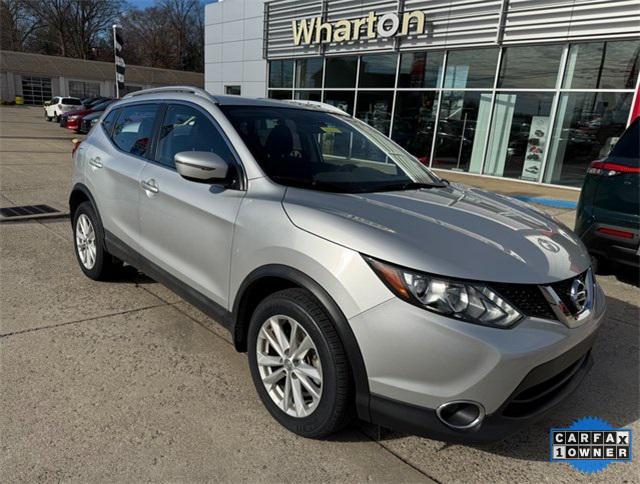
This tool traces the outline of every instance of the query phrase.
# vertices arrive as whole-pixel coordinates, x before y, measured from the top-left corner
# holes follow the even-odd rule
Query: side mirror
[[[212,183],[219,182],[226,179],[229,167],[228,163],[215,153],[203,151],[185,151],[174,154],[174,162],[178,173],[184,178],[191,181]]]

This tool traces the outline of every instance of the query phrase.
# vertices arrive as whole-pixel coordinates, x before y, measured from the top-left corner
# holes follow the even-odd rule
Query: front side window
[[[226,106],[223,110],[266,174],[277,183],[315,190],[352,193],[406,189],[418,186],[440,184],[439,179],[420,163],[374,129],[357,120],[324,112],[283,107],[266,107]]]
[[[176,104],[168,106],[159,134],[156,161],[166,166],[174,167],[174,158],[175,154],[186,151],[206,151],[215,153],[232,165],[234,158],[223,137],[217,129],[204,113],[190,106]]]
[[[112,135],[112,139],[115,145],[121,150],[136,156],[145,157],[150,149],[154,125],[158,108],[157,105],[146,104],[122,108],[120,115],[116,121]]]

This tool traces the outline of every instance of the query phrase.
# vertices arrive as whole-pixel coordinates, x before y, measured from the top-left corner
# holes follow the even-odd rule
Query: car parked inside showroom
[[[577,235],[552,217],[516,199],[446,182],[378,130],[330,105],[305,101],[281,101],[212,95],[200,89],[185,86],[138,91],[109,106],[97,125],[75,149],[73,183],[69,203],[77,262],[86,276],[97,281],[113,278],[126,262],[159,281],[228,328],[236,350],[246,352],[257,394],[273,417],[289,430],[306,437],[323,438],[345,426],[354,416],[383,426],[438,439],[464,442],[498,440],[552,410],[578,386],[592,364],[591,349],[605,314],[606,299],[593,274],[590,256]]]
[[[585,178],[578,205],[576,221],[576,231],[603,271],[617,263],[637,269],[640,268],[640,117],[637,117],[625,131],[607,156],[591,163]]]
[[[79,98],[69,97],[55,96],[49,101],[44,104],[44,116],[47,121],[55,120],[58,123],[60,116],[68,112],[75,110],[83,106]]]

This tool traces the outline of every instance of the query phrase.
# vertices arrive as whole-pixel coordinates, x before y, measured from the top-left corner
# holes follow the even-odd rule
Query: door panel
[[[91,183],[90,189],[96,200],[104,228],[112,233],[135,250],[139,250],[139,237],[140,231],[138,215],[138,207],[140,196],[140,174],[147,163],[144,157],[151,144],[154,123],[158,106],[154,104],[143,104],[129,106],[119,109],[110,140],[102,126],[91,138],[94,142],[89,144],[85,159],[87,180]]]
[[[144,168],[141,175],[140,196],[141,253],[153,262],[222,306],[227,307],[229,272],[234,223],[245,192],[225,189],[220,186],[189,181],[181,177],[175,170],[150,162]],[[142,186],[143,182],[147,184],[146,188]]]
[[[230,263],[235,219],[245,192],[225,188],[221,185],[189,181],[181,177],[175,169],[174,160],[175,153],[187,151],[208,151],[216,153],[231,165],[235,166],[235,159],[225,139],[215,125],[210,115],[190,105],[177,103],[168,105],[159,131],[155,161],[147,164],[142,172],[140,180],[140,203],[141,253],[156,264],[222,306],[227,308]],[[238,171],[230,168],[231,177]]]

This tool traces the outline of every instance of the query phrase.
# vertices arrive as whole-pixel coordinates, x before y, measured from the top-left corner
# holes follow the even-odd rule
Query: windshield
[[[442,182],[417,160],[377,131],[361,121],[320,111],[283,107],[245,106],[221,106],[223,110],[268,177],[280,184],[318,190],[351,193],[397,190],[442,186]]]
[[[81,105],[81,101],[79,99],[75,98],[63,98],[62,100],[62,104],[67,105]]]

